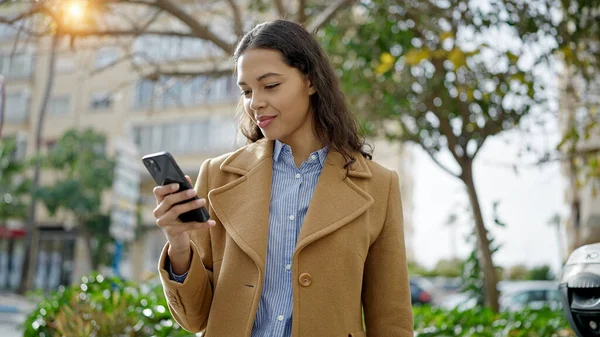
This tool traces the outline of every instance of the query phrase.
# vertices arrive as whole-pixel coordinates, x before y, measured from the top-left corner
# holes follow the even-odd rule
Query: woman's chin
[[[280,138],[278,133],[277,132],[273,132],[273,130],[262,130],[261,128],[262,133],[267,140],[275,140]]]

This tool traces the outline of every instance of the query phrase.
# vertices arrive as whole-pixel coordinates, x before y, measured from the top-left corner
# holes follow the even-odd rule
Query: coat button
[[[311,275],[308,273],[302,273],[299,278],[299,282],[303,287],[307,287],[311,285],[312,281],[312,275]]]

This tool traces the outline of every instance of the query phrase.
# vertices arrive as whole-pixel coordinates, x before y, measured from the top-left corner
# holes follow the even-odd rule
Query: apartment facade
[[[147,79],[140,75],[140,69],[148,69],[147,59],[166,64],[180,63],[191,67],[214,66],[214,48],[205,42],[183,37],[142,36],[117,46],[109,40],[81,41],[73,48],[66,42],[58,46],[55,65],[55,77],[43,129],[43,151],[51,148],[63,133],[70,128],[82,129],[91,128],[104,134],[107,139],[105,151],[112,155],[123,140],[134,144],[138,159],[135,165],[141,181],[128,188],[138,189],[141,214],[141,237],[129,244],[119,269],[124,277],[135,280],[145,279],[156,274],[156,264],[165,240],[163,233],[156,225],[152,213],[155,203],[151,190],[155,184],[139,160],[143,154],[166,150],[172,153],[186,174],[195,179],[201,163],[208,158],[232,151],[244,144],[237,132],[235,112],[238,104],[239,91],[232,73],[216,78],[202,76]],[[8,58],[14,39],[14,31],[0,35],[0,65],[7,84],[6,117],[2,137],[14,137],[19,140],[21,156],[30,156],[34,151],[35,131],[50,69],[50,39],[43,40],[20,51],[17,58]],[[85,242],[77,234],[77,227],[66,213],[51,218],[41,205],[37,213],[37,225],[40,230],[40,256],[37,262],[35,287],[41,289],[54,289],[60,284],[68,284],[91,271]],[[408,257],[412,257],[412,196],[411,155],[401,146],[374,139],[376,146],[375,160],[390,168],[398,171],[401,176]],[[0,226],[9,229],[12,234],[0,236],[0,275],[12,275],[0,279],[0,289],[16,289],[22,256],[23,222],[10,221]],[[103,207],[110,211],[115,197],[114,190],[106,193]],[[127,52],[136,55],[133,62],[119,62]],[[42,183],[52,183],[52,175],[42,174]]]

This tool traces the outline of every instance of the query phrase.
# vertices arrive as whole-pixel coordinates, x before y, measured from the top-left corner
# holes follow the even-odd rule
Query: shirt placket
[[[291,263],[296,241],[296,225],[298,213],[299,193],[300,184],[295,183],[290,184],[294,190],[289,194],[293,196],[289,201],[285,210],[284,225],[282,229],[284,250],[278,273],[284,281],[282,284],[291,285],[292,279],[292,272]],[[276,322],[272,331],[272,336],[282,336],[292,316],[291,306],[287,306],[277,313]],[[291,304],[292,300],[292,291],[290,286],[287,286],[282,289],[282,294]],[[286,175],[291,174],[292,176],[284,180],[292,179],[296,182],[296,178],[297,170],[294,165],[294,170],[286,170]],[[291,156],[286,161],[289,167],[290,159],[293,166],[293,159]]]
[[[288,221],[288,226],[286,226],[286,246],[285,263],[286,275],[285,279],[287,284],[291,285],[293,281],[292,278],[292,259],[296,244],[297,238],[297,225],[300,220],[298,217],[299,201],[301,183],[302,179],[297,177],[300,172],[294,164],[290,179],[294,182],[290,185],[294,188],[292,195],[293,195],[293,199],[290,205]],[[286,288],[286,295],[292,302],[292,286]],[[290,305],[286,316],[291,319],[292,309]]]

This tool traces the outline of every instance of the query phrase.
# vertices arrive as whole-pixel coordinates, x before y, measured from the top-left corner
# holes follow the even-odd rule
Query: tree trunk
[[[572,228],[572,239],[568,245],[569,254],[574,250],[581,245],[581,232],[580,209],[581,209],[578,184],[578,168],[575,162],[575,157],[570,154],[576,151],[577,141],[577,137],[575,140],[571,140],[571,146],[568,150],[568,166],[567,173],[568,171],[569,188],[572,194],[571,201],[570,217]],[[567,126],[566,133],[576,129],[575,112],[577,105],[575,101],[577,96],[572,77],[569,71],[566,85],[567,103]]]
[[[36,224],[36,208],[37,200],[35,192],[39,184],[40,172],[40,165],[36,160],[32,183],[32,189],[35,193],[32,193],[26,225],[26,234],[24,242],[24,256],[19,288],[18,293],[23,294],[28,290],[32,289],[36,268],[36,264],[39,252],[38,248],[39,235],[39,231]],[[40,107],[35,139],[35,157],[39,156],[41,147],[41,142],[46,110],[52,90],[54,82],[55,66],[56,50],[59,39],[59,35],[53,35],[51,42],[50,57],[48,65],[48,77],[44,94]]]
[[[487,231],[485,227],[480,205],[477,194],[473,178],[472,165],[472,160],[470,160],[462,166],[462,172],[460,179],[465,183],[469,197],[470,203],[472,207],[475,223],[477,240],[479,247],[479,258],[484,275],[484,283],[485,305],[490,307],[495,312],[499,312],[499,307],[497,285],[497,277],[494,265],[492,259],[492,255],[490,247],[490,242],[487,236]]]
[[[92,236],[87,229],[83,228],[83,225],[80,225],[81,231],[82,232],[80,232],[84,239],[86,243],[89,259],[89,265],[91,266],[92,270],[97,271],[99,267],[99,265],[98,260],[99,260],[98,256],[99,252],[93,247]]]

